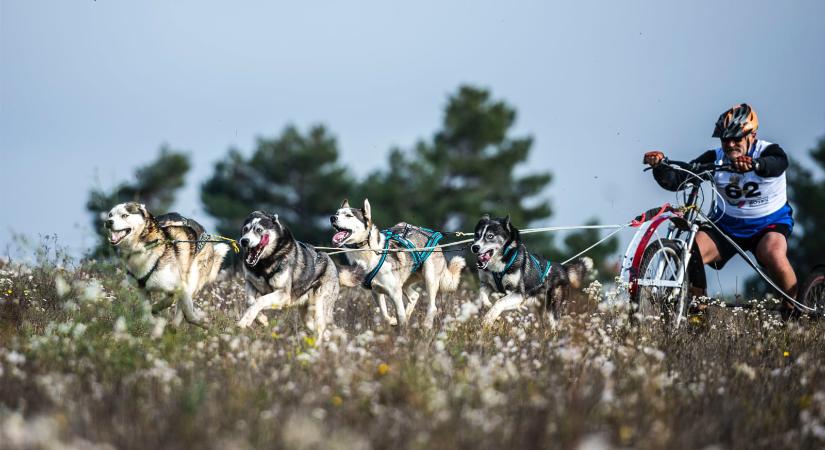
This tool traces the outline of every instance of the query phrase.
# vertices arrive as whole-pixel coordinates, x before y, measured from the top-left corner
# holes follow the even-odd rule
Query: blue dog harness
[[[411,273],[415,273],[433,253],[434,248],[443,237],[440,232],[425,228],[411,227],[410,225],[406,225],[401,233],[394,231],[393,228],[380,231],[385,237],[385,242],[384,249],[377,264],[366,276],[362,284],[366,289],[371,289],[373,280],[377,275],[386,260],[391,241],[393,241],[407,249],[414,249],[418,247],[406,237],[409,231],[414,230],[420,231],[429,237],[425,245],[425,249],[420,251],[413,251],[409,252],[413,260]]]
[[[491,272],[493,276],[498,292],[502,293],[506,293],[503,283],[503,278],[506,273],[512,266],[516,260],[520,252],[520,246],[519,246],[502,271],[498,272]],[[552,266],[550,261],[546,261],[546,266],[542,269],[539,260],[533,255],[526,253],[531,259],[538,272],[540,273],[539,284],[542,284],[551,271]],[[513,249],[511,246],[504,254],[502,258],[506,258],[507,256]]]

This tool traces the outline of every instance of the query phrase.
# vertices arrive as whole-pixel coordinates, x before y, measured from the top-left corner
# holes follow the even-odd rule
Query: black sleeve
[[[757,175],[764,177],[776,177],[781,175],[787,168],[789,164],[787,156],[783,149],[777,144],[771,144],[763,150],[760,157],[755,159],[755,171]]]
[[[652,169],[654,178],[661,187],[670,191],[677,191],[684,183],[688,179],[689,174],[683,171],[674,169],[664,164],[659,164]],[[715,150],[708,150],[690,162],[690,164],[697,163],[701,164],[714,162],[716,158]]]

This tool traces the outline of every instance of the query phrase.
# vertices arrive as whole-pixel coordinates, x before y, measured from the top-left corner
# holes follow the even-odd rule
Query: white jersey
[[[724,199],[726,204],[717,206],[724,214],[732,217],[746,219],[763,217],[775,212],[785,206],[787,202],[786,183],[785,171],[778,177],[761,177],[753,171],[741,173],[716,171],[714,176],[715,188]],[[761,140],[757,140],[748,155],[755,159],[761,156],[762,152],[772,143]],[[720,146],[716,151],[716,164],[731,163]]]

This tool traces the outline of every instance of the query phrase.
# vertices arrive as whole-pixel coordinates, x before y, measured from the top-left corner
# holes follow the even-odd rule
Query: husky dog
[[[503,312],[519,308],[523,305],[531,305],[544,309],[552,326],[561,312],[570,286],[577,288],[581,286],[585,276],[593,267],[592,259],[586,257],[564,265],[548,261],[541,257],[529,253],[521,240],[519,231],[512,224],[509,217],[492,219],[485,213],[474,229],[475,240],[470,249],[477,256],[477,266],[481,283],[478,300],[479,305],[490,308],[483,318],[483,324],[490,327]],[[489,299],[492,294],[500,298],[493,304]]]
[[[330,220],[335,232],[332,241],[335,246],[368,249],[373,251],[353,252],[347,254],[350,260],[366,275],[361,283],[364,288],[371,289],[384,317],[390,324],[405,326],[412,314],[419,295],[413,288],[414,283],[424,281],[429,303],[424,326],[431,328],[437,311],[436,298],[438,291],[449,292],[455,291],[459,283],[461,270],[467,265],[463,257],[454,257],[448,263],[436,244],[442,235],[438,232],[410,225],[402,222],[389,229],[381,231],[374,225],[369,201],[365,199],[363,208],[352,208],[346,199]],[[390,297],[395,304],[396,318],[391,317],[387,311],[385,295]],[[349,286],[356,285],[355,281],[345,276],[352,273],[342,271],[342,283]],[[430,248],[426,250],[406,252],[391,252],[387,250],[400,248]],[[406,307],[403,300],[405,293],[409,301]]]
[[[224,243],[203,242],[206,235],[202,226],[196,222],[174,213],[153,217],[142,203],[129,202],[116,205],[109,212],[104,223],[109,235],[109,241],[116,249],[119,256],[126,264],[128,273],[136,280],[140,288],[150,292],[160,292],[166,295],[164,299],[152,307],[154,314],[174,304],[176,296],[181,296],[175,323],[180,323],[183,317],[192,324],[204,326],[207,320],[202,313],[194,310],[193,299],[205,286],[215,280],[225,257],[231,247]]]
[[[311,246],[295,240],[287,227],[280,223],[278,216],[256,211],[248,216],[243,225],[240,244],[244,251],[244,263],[245,287],[249,307],[237,324],[243,328],[249,326],[256,318],[263,323],[268,323],[261,311],[267,308],[277,309],[293,306],[305,306],[305,322],[309,330],[317,334],[319,342],[323,339],[325,328],[332,324],[333,308],[339,292],[338,272],[330,257],[324,253],[318,252]]]

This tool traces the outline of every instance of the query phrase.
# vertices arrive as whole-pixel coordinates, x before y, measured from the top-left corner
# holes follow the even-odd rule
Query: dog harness
[[[503,282],[503,278],[506,273],[512,266],[516,260],[520,252],[520,246],[519,246],[502,271],[498,272],[491,272],[493,276],[498,292],[505,294],[506,292]],[[551,271],[552,266],[550,261],[546,261],[546,266],[542,269],[539,260],[533,255],[527,253],[540,275],[538,284],[542,284]],[[506,258],[509,253],[514,249],[511,247],[504,253],[503,257]]]
[[[424,246],[424,250],[409,252],[413,260],[411,269],[411,273],[415,273],[433,253],[434,248],[443,237],[442,233],[427,228],[419,227],[414,227],[407,224],[402,228],[403,232],[396,231],[398,227],[382,230],[381,232],[385,237],[385,245],[380,258],[377,264],[366,276],[362,284],[366,289],[371,289],[373,279],[377,276],[387,257],[391,241],[395,242],[403,247],[411,250],[418,247],[406,237],[410,231],[418,231],[427,236],[428,240]]]
[[[142,277],[138,278],[137,276],[127,269],[126,271],[128,275],[135,279],[138,285],[141,289],[145,288],[148,280],[156,270],[159,264],[161,258],[159,256],[149,271]],[[151,247],[146,248],[148,249],[153,248],[158,245],[159,241],[154,241],[147,244]]]

